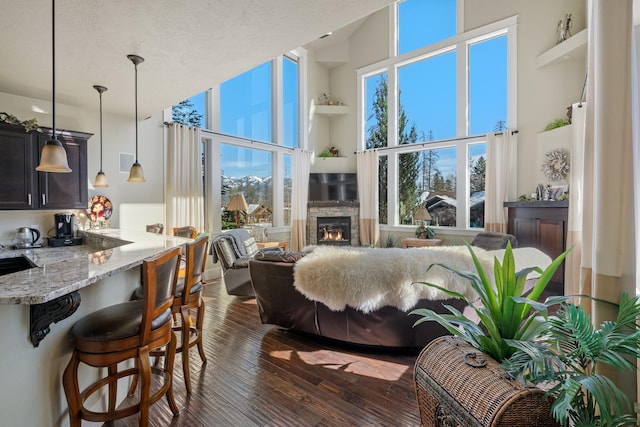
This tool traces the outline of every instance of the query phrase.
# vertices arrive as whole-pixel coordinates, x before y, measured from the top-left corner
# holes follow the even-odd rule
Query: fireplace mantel
[[[359,201],[308,201],[308,208],[322,208],[341,207],[345,206],[346,207],[354,207],[359,208]]]

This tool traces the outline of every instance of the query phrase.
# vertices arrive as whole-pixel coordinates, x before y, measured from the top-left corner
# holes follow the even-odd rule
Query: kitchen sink
[[[7,258],[0,258],[0,276],[9,274],[29,269],[35,266],[26,258],[22,256]]]

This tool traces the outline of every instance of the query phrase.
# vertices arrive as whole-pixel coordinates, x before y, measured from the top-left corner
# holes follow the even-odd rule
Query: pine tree
[[[485,182],[486,162],[484,156],[480,156],[476,162],[471,162],[470,173],[470,193],[472,194],[476,192],[485,190]]]
[[[436,165],[439,158],[439,153],[435,150],[426,150],[421,153],[422,182],[422,186],[421,191],[433,191],[433,179],[434,175],[438,170]]]
[[[381,76],[376,87],[372,106],[373,112],[370,118],[374,117],[376,122],[372,127],[368,129],[368,135],[366,143],[366,149],[385,147],[387,143],[387,82],[385,78]],[[387,195],[388,156],[379,156],[379,190],[379,221],[384,224],[388,223],[387,208],[388,204]]]
[[[202,121],[203,115],[198,112],[194,104],[188,99],[180,102],[172,107],[172,120],[177,123],[181,123],[186,125],[198,127],[202,127]]]
[[[419,153],[405,153],[400,156],[399,172],[400,219],[414,212],[417,202],[417,179],[419,175]],[[366,149],[385,147],[387,143],[387,127],[388,119],[387,96],[387,79],[381,75],[375,90],[372,107],[373,113],[368,119],[375,118],[375,124],[369,128],[366,144]],[[387,210],[388,205],[387,194],[387,186],[388,160],[387,156],[380,156],[379,161],[379,209],[380,223],[388,223]],[[403,107],[399,101],[398,112],[398,128],[399,144],[410,144],[416,142],[418,133],[414,124],[410,125]]]

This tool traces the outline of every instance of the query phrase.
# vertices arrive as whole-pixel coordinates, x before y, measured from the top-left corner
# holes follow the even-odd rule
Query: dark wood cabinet
[[[57,139],[61,141],[67,153],[67,158],[71,173],[59,173],[37,172],[39,185],[39,207],[45,209],[57,209],[86,208],[88,199],[87,152],[87,140],[92,135],[83,133],[66,131],[58,134]],[[47,132],[38,135],[38,157],[46,141],[51,138],[51,133],[48,129]]]
[[[0,209],[33,209],[37,191],[37,185],[35,172],[34,155],[36,136],[33,132],[27,133],[20,127],[13,126],[0,123]]]
[[[43,128],[43,132],[27,132],[20,126],[15,126],[2,123],[0,127],[0,181],[2,185],[0,189],[0,210],[49,209],[82,209],[87,207],[88,195],[87,154],[87,142],[91,134],[81,132],[59,131],[57,136],[66,150],[71,173],[51,173],[35,171],[42,147],[51,136],[51,129]]]
[[[553,259],[562,253],[566,248],[568,212],[568,202],[543,202],[510,202],[504,204],[508,209],[508,232],[516,237],[520,247],[533,247],[538,248]],[[553,281],[564,284],[564,262],[553,277]]]

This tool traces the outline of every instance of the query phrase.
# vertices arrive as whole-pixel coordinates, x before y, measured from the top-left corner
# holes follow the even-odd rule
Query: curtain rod
[[[252,145],[260,146],[270,151],[274,148],[277,148],[282,151],[286,153],[293,152],[294,148],[276,144],[269,142],[261,141],[239,136],[213,131],[206,129],[200,128],[202,135],[214,135],[242,141],[246,142]],[[171,126],[175,125],[184,126],[190,126],[177,122],[164,122],[164,126]]]
[[[487,134],[479,134],[481,135],[468,136],[452,138],[437,140],[415,144],[407,144],[399,145],[391,147],[383,147],[377,148],[374,150],[383,151],[393,149],[408,147],[417,147],[415,146],[423,147],[434,143],[438,143],[454,141],[463,140],[483,138]],[[519,130],[511,130],[510,133],[512,135],[519,133]],[[504,131],[494,133],[495,136],[501,135],[505,133]],[[353,153],[357,155],[357,151]]]
[[[274,144],[262,141],[254,140],[249,138],[218,132],[200,128],[201,132],[208,135],[214,135],[232,138],[242,140],[249,143],[253,144],[255,143],[268,145],[270,146]],[[175,125],[193,127],[191,126],[177,122],[164,122],[164,125],[171,126]]]

